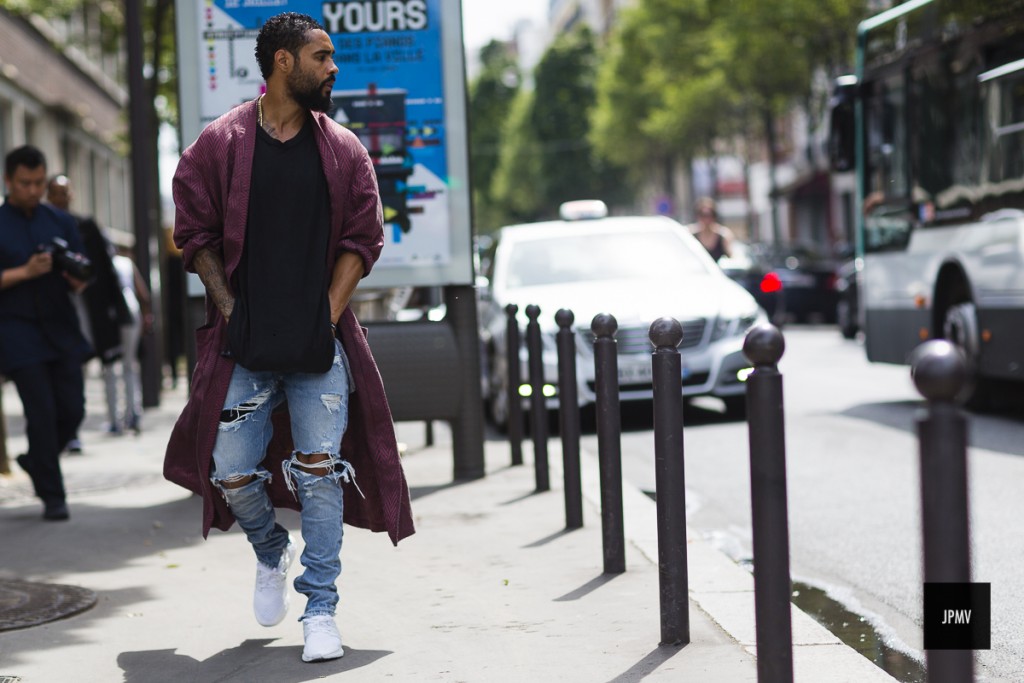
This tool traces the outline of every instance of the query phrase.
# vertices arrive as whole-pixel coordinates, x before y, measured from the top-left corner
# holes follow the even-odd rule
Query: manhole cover
[[[0,675],[0,683],[20,683],[22,680],[22,678],[17,676],[8,676]]]
[[[10,580],[0,580],[0,631],[31,627],[79,613],[93,606],[97,600],[96,594],[92,591],[81,587]],[[0,676],[0,683],[5,679]]]

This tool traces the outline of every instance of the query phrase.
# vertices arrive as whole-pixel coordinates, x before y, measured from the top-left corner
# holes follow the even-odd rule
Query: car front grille
[[[654,350],[649,338],[649,326],[625,326],[618,329],[615,335],[619,355],[629,354],[650,353]],[[700,346],[704,338],[706,319],[700,318],[682,321],[683,337],[678,348],[681,350]],[[579,328],[579,337],[590,349],[594,346],[594,333],[588,328]]]
[[[705,384],[710,379],[710,372],[691,373],[682,379],[681,386],[685,387],[690,386],[697,386]],[[651,391],[653,390],[653,384],[649,382],[645,383],[631,383],[619,384],[618,388],[620,393]],[[596,381],[591,380],[587,382],[588,389],[592,392],[596,392]]]

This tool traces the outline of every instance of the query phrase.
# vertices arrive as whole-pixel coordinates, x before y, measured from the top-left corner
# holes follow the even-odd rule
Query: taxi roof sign
[[[608,209],[605,203],[600,200],[575,200],[560,204],[559,215],[562,220],[569,221],[597,219],[608,217]]]

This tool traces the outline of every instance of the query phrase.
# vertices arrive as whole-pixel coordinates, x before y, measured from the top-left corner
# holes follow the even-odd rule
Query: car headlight
[[[738,318],[722,317],[717,317],[712,331],[711,340],[713,342],[729,337],[745,335],[748,330],[758,321],[758,313],[753,313]]]

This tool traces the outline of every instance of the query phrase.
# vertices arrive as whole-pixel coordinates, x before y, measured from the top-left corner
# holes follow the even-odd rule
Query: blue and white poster
[[[266,88],[253,54],[259,27],[271,16],[288,11],[306,13],[321,23],[333,41],[338,72],[333,93],[333,118],[356,134],[370,153],[376,169],[385,216],[385,248],[371,278],[377,286],[456,284],[472,281],[468,200],[460,4],[455,0],[191,0],[197,12],[193,58],[198,58],[198,124],[195,133],[232,107],[256,97]],[[188,17],[179,18],[179,34],[188,30]],[[190,40],[178,45],[183,62]],[[186,78],[182,79],[182,101],[188,96]],[[190,108],[183,102],[183,120]]]

